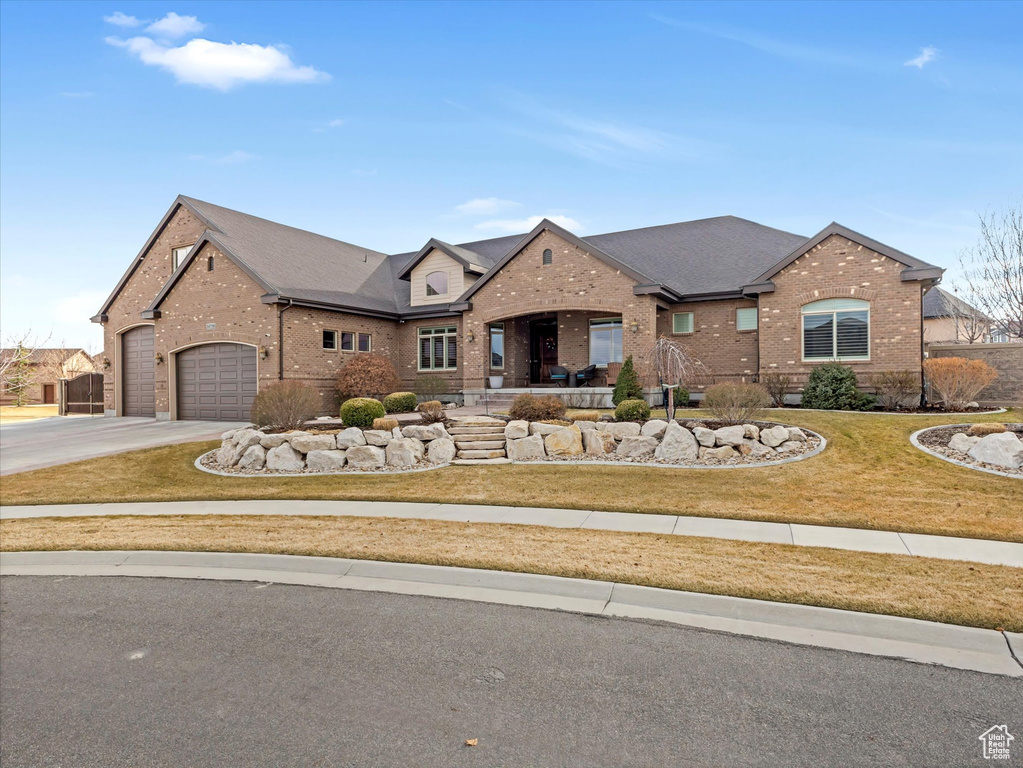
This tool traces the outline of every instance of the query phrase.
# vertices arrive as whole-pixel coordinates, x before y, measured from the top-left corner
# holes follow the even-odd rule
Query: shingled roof
[[[979,316],[981,313],[966,302],[954,295],[936,286],[923,295],[923,315],[925,319],[949,317],[970,317]]]

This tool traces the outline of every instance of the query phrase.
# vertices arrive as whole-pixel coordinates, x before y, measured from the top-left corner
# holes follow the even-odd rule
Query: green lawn
[[[978,472],[938,460],[912,447],[907,437],[921,427],[960,422],[961,418],[802,412],[769,412],[768,418],[806,427],[825,435],[829,445],[822,454],[804,461],[767,468],[723,470],[678,470],[632,467],[548,466],[451,467],[433,472],[385,476],[337,476],[245,479],[215,476],[194,469],[193,459],[216,444],[211,442],[176,445],[106,457],[4,477],[0,486],[0,503],[8,505],[103,502],[250,499],[348,499],[478,503],[527,506],[544,506],[791,522],[1023,541],[1023,482]],[[1019,421],[1019,414],[975,417],[977,421]]]

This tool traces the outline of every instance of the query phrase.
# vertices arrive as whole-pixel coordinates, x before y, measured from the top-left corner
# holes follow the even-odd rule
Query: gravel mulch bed
[[[995,471],[1006,475],[1023,476],[1023,467],[1014,470],[999,466],[977,461],[967,454],[950,449],[948,444],[954,435],[968,433],[970,425],[953,425],[932,428],[920,432],[916,438],[920,444],[943,456],[978,467]],[[1005,425],[1010,431],[1023,436],[1023,424],[1013,423]]]

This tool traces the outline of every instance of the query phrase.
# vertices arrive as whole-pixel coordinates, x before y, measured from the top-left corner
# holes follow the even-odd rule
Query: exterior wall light
[[[259,358],[264,361],[268,356],[268,350],[266,346],[259,346]]]
[[[475,340],[475,335],[473,330],[469,330],[467,334],[467,341],[471,343]]]
[[[632,321],[630,325],[630,330],[633,334],[638,332],[638,322],[634,321]]]
[[[105,356],[102,360],[102,366],[104,370],[109,370],[111,367],[111,362],[109,358]]]
[[[164,360],[162,353],[158,352],[156,352],[154,356],[154,360],[157,365],[162,364]]]

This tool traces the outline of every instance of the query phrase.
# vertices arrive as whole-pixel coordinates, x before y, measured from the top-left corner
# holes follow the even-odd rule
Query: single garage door
[[[252,403],[257,389],[256,348],[227,342],[193,347],[178,353],[176,361],[177,375],[178,418],[232,421],[249,421]]]
[[[155,396],[154,325],[137,327],[122,334],[122,416],[155,416]]]

